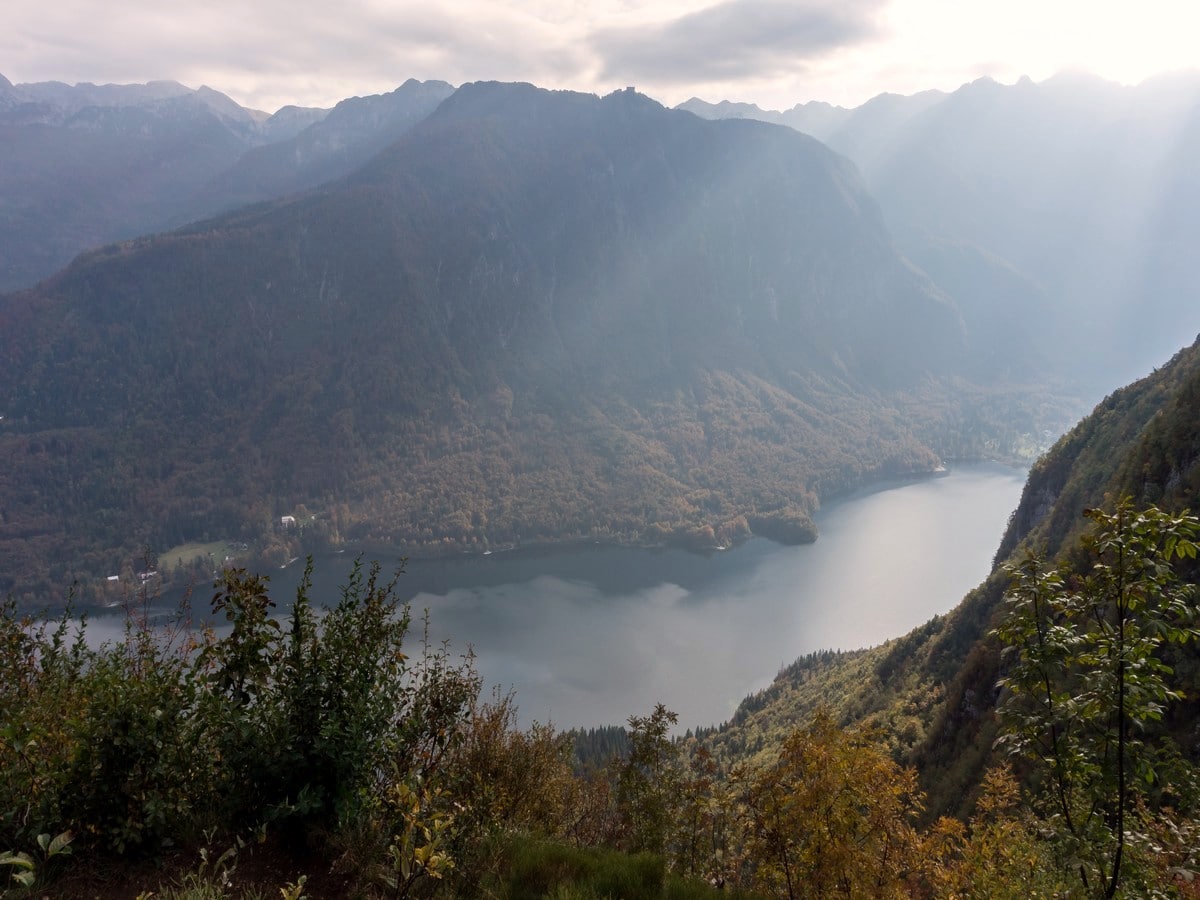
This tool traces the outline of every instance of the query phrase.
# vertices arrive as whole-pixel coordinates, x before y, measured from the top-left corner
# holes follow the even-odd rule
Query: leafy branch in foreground
[[[1076,870],[1087,894],[1109,898],[1148,860],[1131,858],[1151,843],[1146,837],[1150,791],[1159,781],[1164,751],[1146,735],[1182,693],[1167,680],[1174,672],[1162,652],[1166,645],[1192,642],[1198,635],[1192,585],[1182,581],[1175,563],[1196,558],[1200,521],[1187,514],[1172,516],[1156,508],[1135,512],[1129,500],[1122,500],[1111,515],[1095,509],[1084,512],[1093,524],[1083,543],[1091,568],[1078,579],[1047,565],[1031,553],[1009,568],[1013,581],[1006,598],[1006,617],[994,633],[1006,644],[1007,673],[1000,683],[1005,692],[1000,708],[1004,731],[999,741],[1010,753],[1031,763],[1044,786],[1033,801],[1068,864]]]
[[[29,854],[21,851],[6,851],[0,854],[0,867],[7,867],[11,880],[26,889],[32,889],[37,881],[41,870],[56,857],[70,855],[71,851],[70,845],[75,836],[69,830],[52,837],[48,832],[38,835],[37,841],[41,857],[40,861]],[[0,877],[0,885],[5,880]]]

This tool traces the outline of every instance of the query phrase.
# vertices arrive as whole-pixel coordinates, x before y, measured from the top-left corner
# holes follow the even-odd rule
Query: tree
[[[735,799],[734,788],[722,776],[716,760],[705,746],[699,745],[693,749],[687,769],[678,783],[678,801],[668,862],[672,869],[688,877],[700,878],[718,887],[736,882],[741,856],[737,853]]]
[[[618,810],[625,836],[625,848],[632,852],[650,851],[661,854],[665,849],[674,818],[674,808],[678,801],[681,776],[679,750],[670,737],[669,730],[677,721],[677,715],[659,702],[649,717],[631,716],[628,721],[630,749],[618,772],[616,797]]]
[[[1030,897],[1072,897],[1072,873],[1063,872],[1052,857],[1051,848],[1040,836],[1039,824],[1030,808],[1021,801],[1019,783],[1008,766],[991,769],[985,774],[973,817],[966,825],[957,819],[942,818],[934,825],[929,835],[931,894],[937,897],[967,897],[994,900],[1023,900]]]
[[[819,710],[807,728],[797,729],[785,740],[776,763],[742,777],[748,828],[748,858],[755,867],[758,886],[779,897],[908,897],[907,882],[921,865],[921,840],[912,823],[922,806],[914,771],[900,768],[880,747],[871,732],[839,729],[827,711]]]
[[[1110,515],[1094,508],[1084,513],[1094,524],[1082,542],[1091,568],[1079,577],[1046,566],[1036,554],[1029,554],[1009,569],[1014,581],[1006,597],[1005,619],[994,633],[1006,644],[1007,672],[1000,682],[1005,694],[1000,709],[1004,732],[998,741],[1014,755],[1030,762],[1046,787],[1034,801],[1066,859],[1074,862],[1086,893],[1112,898],[1129,871],[1128,844],[1140,842],[1134,811],[1146,802],[1146,789],[1158,779],[1158,757],[1146,740],[1147,725],[1160,720],[1167,705],[1182,695],[1167,682],[1172,670],[1160,652],[1165,644],[1182,644],[1197,638],[1192,585],[1182,582],[1174,564],[1180,558],[1196,559],[1200,521],[1186,513],[1175,517],[1153,507],[1138,513],[1125,498]]]

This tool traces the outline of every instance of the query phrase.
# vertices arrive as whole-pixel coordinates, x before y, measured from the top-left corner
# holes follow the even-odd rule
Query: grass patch
[[[722,891],[701,881],[682,878],[666,871],[663,857],[649,853],[628,854],[609,849],[576,847],[550,841],[514,836],[510,846],[502,882],[495,894],[505,900],[531,900],[549,897],[559,900],[660,900],[712,900],[716,898],[748,898],[756,896],[739,890]]]
[[[223,562],[226,556],[236,557],[236,552],[232,545],[224,540],[210,543],[189,542],[179,545],[159,554],[158,561],[160,568],[169,571],[177,567],[190,565],[196,560],[211,557],[217,567]]]

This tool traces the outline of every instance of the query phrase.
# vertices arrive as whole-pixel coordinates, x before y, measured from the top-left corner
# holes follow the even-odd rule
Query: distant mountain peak
[[[145,87],[161,90],[170,90],[180,92],[187,92],[192,90],[176,80],[170,79],[153,79],[145,83]]]
[[[350,173],[396,140],[435,109],[455,89],[443,81],[409,79],[389,93],[343,99],[331,110],[310,110],[286,106],[264,120],[261,127],[267,143],[247,152],[237,163],[204,188],[200,209],[188,209],[194,219],[196,213],[210,215],[243,205],[304,190]],[[189,219],[179,218],[175,224],[182,224]]]
[[[796,104],[788,111],[791,112],[808,109],[811,110],[819,109],[824,110],[832,110],[847,111],[846,107],[820,100],[813,100]]]
[[[243,107],[225,94],[202,84],[193,94],[195,98],[201,101],[216,113],[236,121],[247,121],[260,122],[268,118],[269,114],[261,111]]]
[[[424,81],[419,79],[410,77],[403,82],[393,93],[403,90],[410,91],[416,89],[424,89],[453,90],[454,86],[447,82],[436,79],[428,79]]]
[[[623,104],[627,106],[637,106],[644,109],[665,110],[664,105],[649,96],[639,92],[633,87],[626,88],[614,91],[602,98],[602,103],[610,103]]]
[[[778,111],[763,109],[754,103],[723,100],[715,104],[694,97],[675,107],[700,115],[705,118],[750,118],[774,121],[781,115]]]

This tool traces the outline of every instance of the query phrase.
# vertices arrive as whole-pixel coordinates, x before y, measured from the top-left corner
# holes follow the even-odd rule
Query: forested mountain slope
[[[986,763],[995,759],[997,682],[1001,674],[1000,644],[988,635],[1010,580],[1001,568],[1029,547],[1078,570],[1086,564],[1077,543],[1086,523],[1081,513],[1088,507],[1110,508],[1119,497],[1130,496],[1136,508],[1153,504],[1172,512],[1197,507],[1200,492],[1200,341],[1149,376],[1110,395],[1035,464],[1000,547],[992,574],[951,613],[883,646],[852,654],[814,654],[784,669],[769,689],[744,701],[731,723],[711,737],[712,745],[732,759],[770,752],[780,736],[822,706],[834,709],[844,722],[880,724],[898,757],[916,766],[929,797],[929,814],[969,812]],[[1177,708],[1166,726],[1189,752],[1195,752],[1195,730],[1200,719],[1200,672],[1191,649],[1173,661],[1178,682],[1191,701]]]
[[[949,447],[966,420],[977,439],[988,418],[962,414],[982,393],[953,375],[966,367],[964,325],[954,306],[896,253],[876,208],[847,161],[793,130],[751,122],[705,122],[626,91],[602,99],[522,85],[477,84],[459,90],[432,115],[352,176],[305,194],[89,254],[34,290],[0,299],[0,451],[5,459],[0,568],[10,589],[39,571],[53,582],[120,571],[140,554],[188,542],[236,537],[284,558],[300,548],[277,524],[303,504],[314,516],[306,541],[402,544],[415,551],[578,536],[713,543],[756,532],[803,540],[816,499],[878,475],[930,470],[937,462],[930,435]]]

